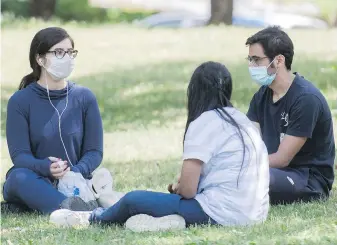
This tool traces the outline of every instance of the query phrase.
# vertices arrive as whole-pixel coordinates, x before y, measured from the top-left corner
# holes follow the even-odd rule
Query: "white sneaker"
[[[93,173],[93,178],[87,182],[96,199],[100,207],[107,208],[111,207],[112,206],[117,202],[121,199],[120,198],[124,196],[124,193],[113,191],[113,178],[109,170],[105,168],[100,168]]]
[[[60,209],[51,213],[49,222],[56,225],[56,226],[63,227],[77,227],[75,226],[82,227],[88,227],[89,225],[89,219],[91,212],[89,211],[73,211],[66,209]]]
[[[178,230],[185,229],[186,225],[184,218],[178,215],[170,215],[156,218],[145,214],[141,214],[133,216],[126,221],[125,227],[135,232],[139,232],[152,231],[154,232],[159,231],[174,230]]]
[[[109,170],[105,168],[101,168],[94,171],[93,176],[91,180],[89,180],[88,184],[91,190],[97,199],[98,198],[99,198],[102,193],[111,193],[113,189],[113,179],[111,174]]]

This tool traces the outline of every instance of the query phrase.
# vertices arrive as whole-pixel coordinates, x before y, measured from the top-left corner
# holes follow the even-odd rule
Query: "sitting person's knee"
[[[122,198],[124,203],[129,206],[130,206],[136,203],[140,198],[141,194],[144,191],[135,190],[137,191],[132,191],[125,194],[123,198]]]
[[[10,174],[8,178],[9,182],[10,180],[11,185],[18,186],[27,185],[28,183],[34,175],[37,175],[34,172],[28,169],[22,168],[17,168],[19,169],[14,169]]]
[[[280,184],[284,182],[284,179],[281,177],[286,177],[284,176],[284,172],[282,172],[282,170],[274,168],[270,168],[269,171],[270,174],[269,179],[269,188],[270,192],[273,192],[274,190],[279,191],[280,187],[281,188]],[[281,180],[283,181],[280,181]]]

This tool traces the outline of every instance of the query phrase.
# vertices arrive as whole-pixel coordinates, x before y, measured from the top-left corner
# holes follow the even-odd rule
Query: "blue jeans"
[[[33,171],[25,168],[18,168],[10,170],[8,175],[3,188],[3,196],[6,201],[25,205],[32,210],[36,210],[45,214],[48,214],[58,209],[63,200],[65,200],[66,196],[59,192],[53,185],[50,179],[40,176]]]
[[[93,211],[90,218],[90,223],[115,224],[122,225],[131,217],[138,214],[146,214],[155,217],[161,217],[174,214],[182,216],[185,220],[187,226],[197,224],[201,225],[204,224],[215,224],[217,223],[205,213],[198,202],[194,199],[183,199],[180,195],[174,194],[145,191],[133,191],[128,193],[123,197],[114,205],[107,209],[99,208]]]
[[[308,202],[313,200],[317,200],[326,198],[326,194],[318,180],[314,177],[313,171],[307,168],[297,169],[288,167],[280,169],[274,168],[270,168],[270,185],[269,189],[270,200],[271,204],[275,205],[280,204],[288,204],[300,201],[304,202]]]

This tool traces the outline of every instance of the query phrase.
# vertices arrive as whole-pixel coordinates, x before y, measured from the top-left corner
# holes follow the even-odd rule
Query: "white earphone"
[[[58,126],[60,139],[63,147],[66,154],[67,159],[71,166],[73,166],[73,165],[70,159],[66,148],[62,137],[61,122],[61,118],[63,114],[67,108],[68,104],[68,89],[69,91],[68,82],[67,84],[67,88],[66,103],[65,107],[61,113],[58,110],[53,104],[50,98],[50,96],[48,84],[47,79],[45,82],[46,84],[48,99],[51,105],[55,110],[58,116]],[[42,58],[40,58],[38,59],[39,65],[40,65],[46,69],[43,64],[43,62]]]
[[[53,104],[50,98],[49,90],[47,81],[46,83],[47,91],[49,101],[52,106],[55,110],[58,115],[58,126],[60,139],[63,147],[66,154],[67,159],[71,166],[73,166],[73,165],[70,159],[66,148],[62,137],[61,124],[61,118],[63,114],[67,107],[68,103],[68,82],[67,84],[67,88],[66,103],[65,107],[61,113],[58,110]]]

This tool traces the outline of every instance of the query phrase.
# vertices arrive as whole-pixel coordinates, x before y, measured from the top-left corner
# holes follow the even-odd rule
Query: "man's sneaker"
[[[154,232],[159,231],[174,230],[178,230],[185,229],[186,225],[184,218],[178,215],[171,215],[160,217],[154,217],[144,214],[141,214],[133,216],[126,221],[125,227],[135,232],[144,232],[149,231]]]
[[[66,199],[61,203],[60,208],[62,209],[66,209],[74,211],[92,211],[97,208],[98,208],[98,204],[96,200],[86,202],[79,197],[77,196],[73,196],[75,197],[70,197]]]
[[[90,223],[89,224],[89,219],[91,212],[77,211],[73,211],[66,209],[60,209],[51,213],[49,222],[57,226],[62,227],[88,227]]]

